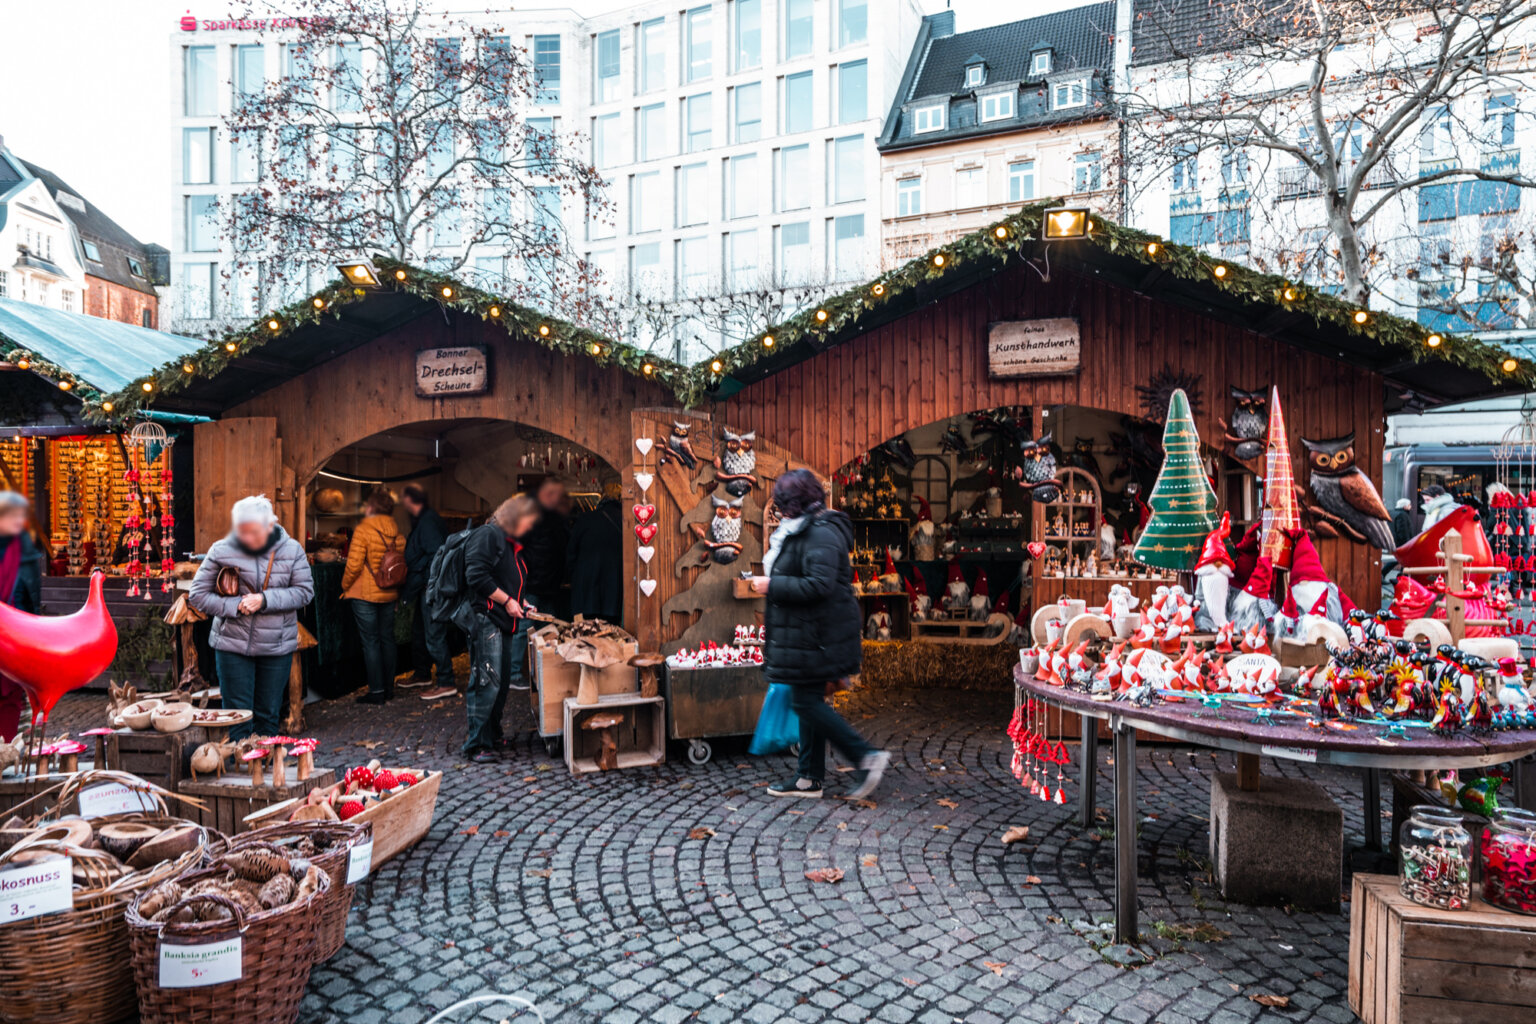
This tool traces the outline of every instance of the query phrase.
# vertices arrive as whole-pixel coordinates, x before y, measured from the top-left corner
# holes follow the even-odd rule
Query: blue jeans
[[[396,671],[395,607],[393,602],[377,604],[358,599],[350,599],[361,646],[369,695],[392,696]]]
[[[800,721],[800,746],[798,772],[800,777],[823,783],[825,772],[825,746],[828,741],[857,768],[865,756],[874,752],[874,748],[831,707],[825,701],[825,684],[792,684],[792,707]]]
[[[424,593],[413,600],[412,639],[412,669],[416,678],[427,678],[433,666],[436,665],[436,680],[439,685],[455,686],[455,674],[448,645],[447,623],[433,621],[426,610]]]
[[[249,656],[215,649],[215,666],[221,690],[223,707],[252,710],[253,720],[231,727],[228,738],[233,741],[252,735],[271,736],[280,734],[279,721],[283,699],[294,655]]]
[[[462,750],[466,757],[483,750],[493,750],[504,736],[502,721],[510,687],[523,684],[528,619],[517,619],[517,628],[511,633],[504,632],[489,616],[477,615],[469,634],[471,669],[466,696],[467,736]]]

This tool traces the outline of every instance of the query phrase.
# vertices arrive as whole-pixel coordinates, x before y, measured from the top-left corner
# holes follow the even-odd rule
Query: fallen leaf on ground
[[[1031,886],[1040,885],[1042,881],[1039,876],[1030,875],[1026,877],[1025,885]]]
[[[1003,962],[984,961],[984,966],[991,970],[996,975],[1001,976],[1007,964]]]
[[[552,869],[544,868],[546,869],[530,869],[525,872],[526,877],[531,877],[548,878],[552,877]]]
[[[372,750],[382,745],[383,741],[371,740],[369,741],[356,741],[354,745],[370,750]]]
[[[835,883],[843,880],[844,872],[839,868],[818,868],[805,872],[805,877],[812,882],[827,883]]]
[[[499,838],[504,838],[509,836],[513,833],[507,830],[497,830],[493,832],[493,836]]]
[[[875,867],[878,863],[878,856],[873,854],[866,854],[861,859],[861,866],[868,867]]]
[[[1249,997],[1250,1000],[1261,1005],[1274,1008],[1284,1008],[1289,1006],[1290,1001],[1289,997],[1269,994],[1251,994]]]
[[[1008,828],[1003,834],[1001,840],[1003,844],[1008,845],[1024,840],[1030,835],[1030,826],[1016,826]]]
[[[837,830],[842,831],[846,831],[848,827],[847,822],[841,821],[836,824]]]
[[[942,830],[946,831],[949,830],[949,826],[941,824],[933,825],[933,830]]]
[[[526,783],[531,783],[535,781],[537,777],[533,775],[527,775],[529,776],[524,776],[522,781]]]
[[[873,810],[877,808],[876,802],[868,799],[858,799],[851,801],[854,805],[863,809],[868,809]]]
[[[701,840],[716,836],[717,834],[713,828],[706,826],[695,826],[688,831],[687,838],[690,840]]]
[[[478,825],[472,825],[467,828],[459,831],[457,834],[472,836],[478,835],[479,829]]]
[[[938,805],[949,809],[957,809],[959,805],[957,802],[947,799],[939,799],[937,802]]]

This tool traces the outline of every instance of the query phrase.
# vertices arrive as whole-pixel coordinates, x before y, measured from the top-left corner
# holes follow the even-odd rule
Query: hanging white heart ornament
[[[639,581],[639,588],[646,597],[650,597],[655,591],[657,587],[657,581],[650,578]]]
[[[644,564],[648,565],[654,556],[656,549],[652,546],[641,546],[637,548],[637,554]]]
[[[653,439],[647,437],[637,438],[634,442],[635,446],[642,456],[649,454],[653,447]]]
[[[637,472],[633,475],[636,482],[643,494],[647,492],[654,480],[653,474],[646,472]]]

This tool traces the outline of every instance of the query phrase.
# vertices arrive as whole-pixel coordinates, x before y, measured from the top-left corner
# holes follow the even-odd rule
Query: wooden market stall
[[[330,461],[362,440],[396,431],[515,423],[595,454],[622,481],[628,587],[623,624],[647,651],[731,642],[734,626],[756,624],[756,602],[736,596],[736,576],[760,559],[772,480],[787,465],[806,465],[833,481],[836,501],[850,500],[849,467],[902,468],[857,520],[871,580],[893,546],[911,563],[915,478],[930,502],[942,491],[949,523],[931,561],[946,565],[972,543],[1000,575],[1011,565],[1024,585],[993,579],[992,601],[1007,593],[1006,610],[1063,593],[1102,603],[1112,567],[1090,577],[1082,570],[1106,520],[1134,529],[1126,483],[1155,472],[1157,449],[1148,445],[1174,386],[1190,394],[1206,467],[1239,525],[1256,514],[1260,462],[1238,451],[1236,394],[1279,389],[1297,457],[1302,439],[1353,439],[1355,466],[1379,479],[1385,415],[1403,403],[1461,400],[1528,384],[1529,367],[1501,371],[1502,353],[1459,338],[1428,348],[1421,328],[1094,218],[1087,238],[1041,241],[1041,207],[1030,208],[834,297],[696,367],[683,367],[432,273],[381,261],[383,284],[369,291],[336,284],[199,352],[189,374],[160,370],[150,392],[120,391],[123,412],[140,406],[215,419],[194,430],[197,545],[217,536],[229,501],[256,490],[275,496],[284,521],[299,535],[313,536],[312,501]],[[1380,553],[1341,537],[1320,542],[1322,563],[1345,591],[1365,597],[1379,585]],[[1030,501],[1013,437],[1034,442],[1066,471],[1064,499]],[[433,352],[468,361],[471,386],[438,395],[422,389],[423,359]],[[1011,420],[1010,444],[986,441],[975,428],[979,418]],[[1063,559],[1031,552],[1034,541],[1065,550]],[[1128,582],[1145,592],[1159,581],[1131,571]],[[906,445],[917,469],[885,454]],[[977,474],[991,486],[952,486]],[[975,570],[959,556],[967,584]],[[946,450],[954,431],[963,451]]]

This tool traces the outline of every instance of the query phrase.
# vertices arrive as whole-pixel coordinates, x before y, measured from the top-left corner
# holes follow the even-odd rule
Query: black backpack
[[[465,577],[465,550],[468,539],[477,527],[471,526],[448,537],[434,555],[431,563],[423,602],[426,613],[434,622],[450,623],[468,595]]]

